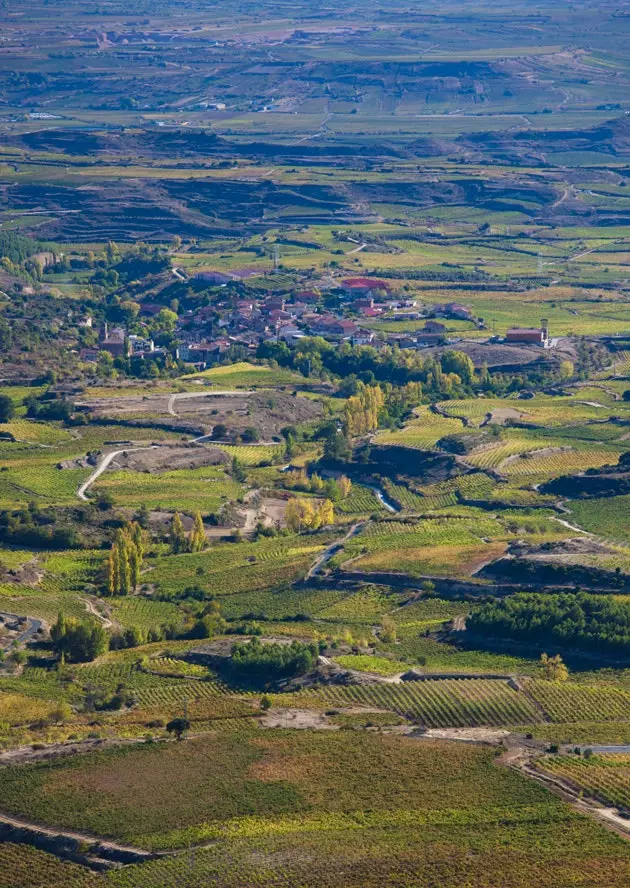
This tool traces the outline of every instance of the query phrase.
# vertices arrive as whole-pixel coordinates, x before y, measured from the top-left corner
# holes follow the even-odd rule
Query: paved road
[[[306,575],[306,580],[319,574],[322,568],[333,556],[337,551],[343,547],[344,543],[358,532],[366,522],[365,521],[354,524],[343,538],[332,543],[318,556]]]
[[[25,644],[45,625],[44,621],[31,617],[26,616],[28,623],[27,628],[22,631],[11,643],[12,646]],[[11,614],[4,612],[0,612],[0,616],[9,621],[21,619],[24,615]]]

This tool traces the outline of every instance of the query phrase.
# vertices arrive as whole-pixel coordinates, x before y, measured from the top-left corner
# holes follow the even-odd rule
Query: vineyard
[[[270,463],[282,456],[283,448],[281,445],[238,445],[216,444],[222,450],[232,459],[236,458],[241,463],[245,466],[250,466],[254,467]]]
[[[40,445],[50,446],[65,443],[72,440],[71,436],[66,430],[57,427],[48,423],[37,422],[24,419],[16,419],[3,425],[1,430],[12,436],[17,441]]]
[[[359,484],[354,484],[349,494],[346,498],[335,504],[335,510],[345,514],[370,514],[384,510],[382,503],[371,489]]]
[[[431,575],[469,575],[485,562],[493,560],[501,555],[505,549],[505,542],[513,534],[503,522],[482,512],[470,514],[425,518],[414,521],[388,521],[366,526],[361,533],[346,542],[343,552],[332,559],[332,564],[350,569],[393,571],[402,571],[412,576]],[[535,535],[548,530],[543,519],[542,526],[533,521],[531,529]]]
[[[580,790],[606,804],[630,811],[630,756],[623,754],[605,754],[584,758],[576,755],[548,757],[538,763],[538,767],[543,771],[568,781]]]
[[[432,449],[441,438],[451,434],[461,432],[464,427],[462,422],[458,419],[450,418],[432,412],[426,407],[420,407],[415,412],[417,418],[409,421],[402,430],[379,432],[375,439],[375,444],[403,446],[420,449]]]
[[[214,467],[206,467],[197,469],[183,469],[162,473],[158,475],[127,471],[109,472],[100,478],[93,491],[97,497],[104,492],[110,494],[118,505],[131,507],[143,504],[152,509],[193,513],[200,509],[204,514],[217,512],[224,503],[235,500],[245,492],[243,486],[232,480],[223,469]]]
[[[526,685],[527,693],[546,714],[549,720],[554,722],[601,721],[630,721],[630,692],[608,685],[591,686],[568,683],[558,683],[543,681],[528,681]]]
[[[75,863],[63,862],[56,857],[23,844],[16,844],[4,841],[0,846],[0,888],[48,888],[48,886],[63,886],[63,888],[106,888],[108,883],[105,877]]]
[[[342,687],[331,686],[312,693],[323,698],[326,702],[336,706],[369,706],[390,710],[410,718],[428,728],[477,726],[486,725],[498,726],[539,722],[541,718],[535,706],[525,694],[516,691],[505,681],[479,678],[475,679],[456,679]]]
[[[578,451],[571,449],[564,449],[549,453],[534,453],[500,464],[499,471],[508,476],[556,477],[605,465],[615,465],[619,458],[619,451],[596,450]]]
[[[202,553],[158,557],[146,578],[162,594],[175,594],[182,591],[194,581],[203,583],[211,591],[220,596],[272,588],[294,580],[306,571],[317,554],[332,540],[327,534],[316,534],[310,537],[288,536],[276,539],[262,539],[256,542],[233,544],[218,544]]]
[[[233,389],[262,386],[273,386],[294,384],[299,381],[306,382],[305,378],[289,370],[275,369],[261,365],[256,365],[246,362],[241,362],[226,366],[214,367],[204,371],[183,377],[183,379],[203,379],[206,383],[221,389]]]
[[[366,808],[385,817],[408,811],[447,822],[469,815],[471,824],[479,805],[502,808],[550,804],[545,792],[512,772],[492,767],[492,750],[461,744],[419,743],[403,738],[348,732],[263,731],[246,728],[189,738],[185,746],[169,743],[132,746],[87,754],[70,761],[54,760],[44,768],[26,765],[0,770],[0,786],[5,810],[58,825],[96,832],[155,849],[183,847],[243,828],[254,818],[260,823],[261,835],[273,834],[274,820],[282,833],[282,818],[349,814],[353,817]]]

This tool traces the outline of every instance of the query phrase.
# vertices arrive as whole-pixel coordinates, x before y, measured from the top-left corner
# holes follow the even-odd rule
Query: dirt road
[[[95,470],[83,484],[79,488],[77,492],[78,498],[84,501],[89,501],[85,493],[89,488],[109,466],[116,457],[122,453],[141,450],[154,449],[158,445],[150,445],[143,447],[128,447],[113,451],[105,455]]]
[[[46,827],[36,822],[0,813],[0,823],[6,824],[17,829],[23,829],[51,838],[59,836],[75,841],[83,845],[92,846],[97,845],[101,848],[125,855],[132,855],[139,859],[149,859],[154,856],[152,852],[133,846],[123,845],[102,837],[63,829]]]

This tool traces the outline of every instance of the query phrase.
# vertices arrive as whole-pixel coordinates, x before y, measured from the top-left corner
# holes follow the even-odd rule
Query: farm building
[[[546,346],[548,339],[548,332],[545,326],[540,328],[512,328],[507,331],[506,336],[506,341],[512,343],[534,344],[542,346]]]
[[[428,320],[424,325],[423,332],[430,333],[446,333],[447,329],[446,325],[436,321]]]

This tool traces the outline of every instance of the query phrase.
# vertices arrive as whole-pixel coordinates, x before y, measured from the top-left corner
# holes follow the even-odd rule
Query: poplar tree
[[[175,512],[171,524],[170,539],[171,549],[174,555],[186,551],[186,537],[181,518],[178,512]]]
[[[189,547],[191,552],[198,552],[204,549],[206,540],[204,527],[200,510],[195,513],[193,528],[191,530],[189,538]]]

